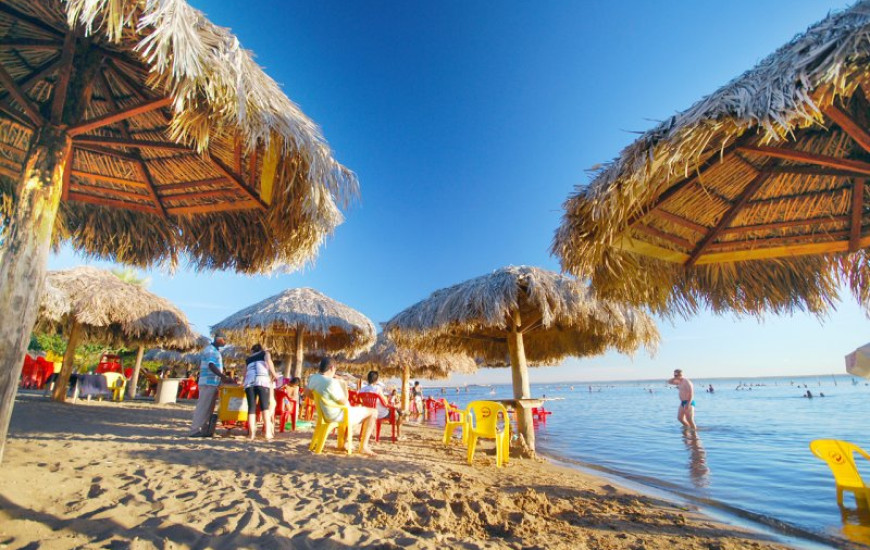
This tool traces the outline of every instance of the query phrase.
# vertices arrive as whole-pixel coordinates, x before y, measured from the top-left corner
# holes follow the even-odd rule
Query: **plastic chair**
[[[443,438],[443,443],[448,446],[454,432],[458,428],[462,428],[465,423],[466,413],[454,405],[451,405],[445,398],[441,398],[442,404],[445,411],[445,428]],[[467,443],[467,430],[463,428],[462,435],[462,439],[463,443]]]
[[[388,404],[385,398],[381,394],[370,392],[359,392],[358,396],[363,406],[370,408],[378,409],[378,404],[389,410],[388,416],[377,419],[376,424],[375,436],[378,443],[382,424],[385,422],[392,425],[392,441],[396,443],[399,434],[398,415],[396,408]]]
[[[321,454],[329,434],[334,428],[338,428],[338,444],[339,448],[344,448],[347,454],[352,454],[352,433],[350,429],[349,418],[349,407],[324,399],[319,393],[312,391],[317,414],[317,419],[309,449],[316,454]],[[341,420],[337,421],[331,421],[327,420],[323,413],[322,409],[324,402],[330,407],[341,409]]]
[[[113,401],[122,401],[124,397],[124,390],[126,386],[126,380],[122,374],[118,372],[105,372],[101,374],[106,378],[107,387],[112,391],[112,397]]]
[[[854,444],[846,441],[829,439],[821,439],[810,442],[810,449],[816,456],[827,463],[834,475],[837,494],[837,501],[840,507],[844,507],[843,498],[843,491],[850,491],[854,493],[857,506],[870,506],[870,489],[863,482],[856,465],[853,453],[857,453],[870,461],[870,454]]]
[[[285,425],[288,420],[291,420],[292,431],[296,431],[298,401],[290,399],[285,389],[274,389],[274,396],[276,404],[275,411],[275,418],[279,425],[279,432],[285,432]]]
[[[466,436],[468,448],[467,459],[469,464],[472,464],[477,442],[480,437],[494,439],[496,448],[496,466],[500,467],[508,462],[510,435],[510,423],[507,409],[501,403],[492,401],[472,401],[466,408],[464,430],[468,432]],[[501,414],[503,424],[502,429],[498,429],[499,419]]]
[[[348,401],[351,406],[360,406],[361,404],[358,393],[357,391],[351,390],[348,389],[347,394],[348,392]]]

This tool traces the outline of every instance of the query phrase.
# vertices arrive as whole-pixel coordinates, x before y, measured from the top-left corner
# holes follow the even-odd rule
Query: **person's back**
[[[317,373],[310,376],[307,388],[317,393],[322,397],[332,402],[339,403],[346,398],[342,385],[335,379],[327,377],[321,374]],[[331,407],[322,402],[323,413],[328,421],[336,421],[340,419],[342,410],[336,407]]]

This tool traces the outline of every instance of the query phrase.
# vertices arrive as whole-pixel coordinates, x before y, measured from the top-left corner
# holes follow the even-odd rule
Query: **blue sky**
[[[378,324],[436,290],[507,265],[527,264],[558,270],[558,261],[547,253],[565,199],[575,186],[589,182],[587,170],[616,156],[636,135],[723,85],[819,19],[850,2],[807,0],[704,2],[490,2],[447,0],[439,2],[339,2],[190,0],[218,25],[229,26],[286,93],[321,127],[338,160],[357,173],[363,195],[311,267],[296,274],[251,278],[228,273],[150,272],[151,290],[178,303],[200,331],[247,305],[291,287],[310,286],[365,313]],[[826,373],[843,371],[843,355],[870,339],[870,322],[847,295],[842,306],[823,323],[810,316],[770,317],[763,321],[706,315],[661,326],[663,341],[654,359],[640,353],[633,359],[614,354],[588,359],[569,359],[563,366],[534,370],[531,381],[638,379],[665,377],[677,366],[696,377]],[[450,382],[510,382],[508,369],[488,370]],[[49,261],[51,270],[81,264],[85,261],[66,248]]]

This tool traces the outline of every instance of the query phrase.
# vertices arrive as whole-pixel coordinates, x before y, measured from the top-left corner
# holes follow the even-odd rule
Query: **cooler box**
[[[248,417],[248,411],[244,388],[240,386],[223,386],[219,388],[219,400],[218,419],[222,422],[246,422]]]

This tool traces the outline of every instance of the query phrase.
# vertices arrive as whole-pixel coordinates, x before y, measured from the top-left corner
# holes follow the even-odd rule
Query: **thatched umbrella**
[[[292,356],[292,362],[285,358],[284,376],[301,376],[305,350],[334,353],[343,352],[352,356],[367,349],[374,343],[376,335],[374,325],[365,315],[310,288],[294,288],[265,299],[241,310],[223,320],[212,327],[213,331],[223,334],[229,342],[246,347],[259,343],[280,355]]]
[[[829,15],[744,74],[686,110],[644,134],[598,174],[588,187],[577,189],[565,203],[565,213],[552,247],[566,271],[589,279],[603,296],[651,306],[655,311],[691,314],[704,305],[717,312],[729,310],[744,313],[809,311],[820,315],[832,306],[842,280],[848,281],[855,296],[866,304],[870,298],[870,233],[868,229],[870,158],[870,2],[864,1],[841,13]]]
[[[319,130],[256,64],[234,36],[180,0],[154,2],[142,0],[6,0],[0,3],[0,229],[4,245],[0,270],[0,318],[21,320],[0,326],[0,460],[11,413],[16,382],[36,312],[50,242],[66,241],[85,254],[141,266],[159,263],[172,267],[182,260],[197,268],[229,268],[248,273],[267,271],[283,265],[296,267],[312,259],[321,242],[343,220],[338,206],[357,194],[356,177],[335,161]]]
[[[87,266],[51,272],[46,275],[46,286],[50,289],[41,305],[39,320],[40,329],[63,332],[68,340],[62,368],[54,390],[53,398],[61,403],[65,400],[70,376],[74,366],[75,349],[79,343],[90,341],[109,344],[138,345],[138,353],[131,381],[130,396],[134,394],[145,346],[159,344],[181,347],[192,345],[196,337],[183,313],[169,301],[154,294],[137,285],[125,282],[110,272]]]
[[[403,408],[408,409],[408,387],[410,376],[432,380],[447,379],[452,374],[471,374],[477,370],[477,364],[473,358],[464,353],[444,352],[438,353],[421,351],[413,348],[397,346],[383,331],[372,347],[354,359],[344,362],[357,370],[377,370],[382,376],[401,377],[401,397]]]
[[[658,342],[659,334],[651,318],[639,310],[594,298],[589,288],[575,279],[535,267],[520,266],[502,268],[491,273],[433,293],[430,297],[402,311],[384,325],[384,330],[397,345],[438,352],[461,352],[477,357],[494,366],[504,364],[508,355],[512,371],[514,399],[531,398],[527,361],[539,364],[557,361],[569,356],[587,356],[599,354],[612,347],[624,353],[634,352],[641,344],[652,350]],[[523,408],[523,414],[518,414],[519,430],[532,452],[535,446],[530,410]]]

